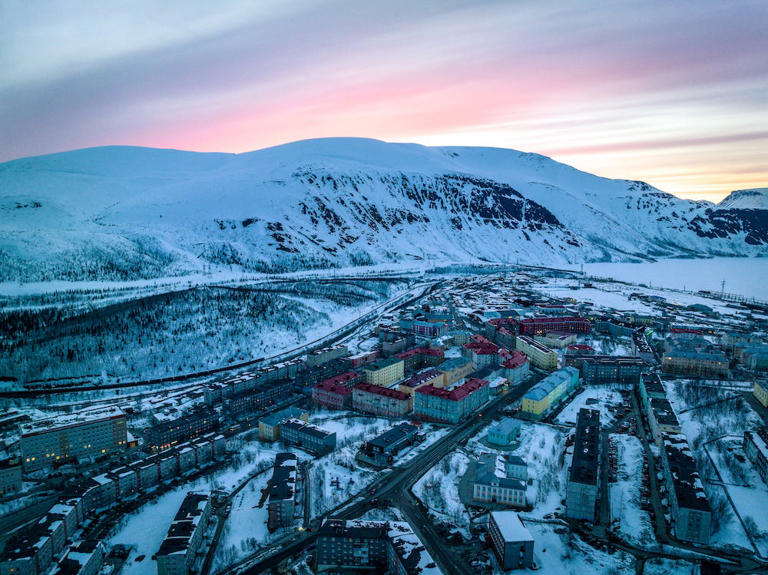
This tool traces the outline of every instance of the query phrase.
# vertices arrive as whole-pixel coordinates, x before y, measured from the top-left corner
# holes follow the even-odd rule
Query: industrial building
[[[403,449],[420,440],[422,436],[419,427],[410,423],[402,422],[370,440],[365,442],[361,445],[359,455],[360,459],[367,463],[377,467],[385,467],[393,464],[398,453]]]

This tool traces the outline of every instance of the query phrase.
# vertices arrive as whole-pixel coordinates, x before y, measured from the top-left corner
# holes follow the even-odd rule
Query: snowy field
[[[617,480],[616,487],[620,494],[618,504],[619,532],[624,539],[636,545],[643,547],[649,547],[657,544],[651,520],[649,513],[641,508],[640,498],[642,487],[642,473],[643,451],[642,443],[637,437],[620,434],[611,434],[611,440],[617,447]]]
[[[611,387],[603,386],[589,387],[574,397],[562,411],[558,415],[555,420],[556,423],[575,426],[579,410],[583,408],[598,410],[600,413],[600,423],[602,427],[607,427],[611,425],[615,418],[615,409],[621,405],[623,400],[619,390],[622,386],[616,385],[609,386]],[[629,389],[629,386],[624,386],[625,389]]]
[[[653,286],[679,289],[720,291],[722,279],[726,279],[726,292],[762,299],[768,298],[768,290],[762,278],[768,277],[768,258],[740,258],[723,257],[708,259],[665,259],[654,262],[642,263],[615,263],[609,262],[584,264],[585,274],[611,278],[634,283],[643,283]]]

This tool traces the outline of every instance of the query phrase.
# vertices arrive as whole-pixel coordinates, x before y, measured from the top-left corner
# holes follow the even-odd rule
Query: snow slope
[[[428,147],[363,139],[334,138],[299,142],[243,154],[212,154],[130,147],[103,147],[17,160],[0,165],[0,280],[103,279],[135,279],[221,270],[276,271],[408,261],[498,261],[556,265],[587,261],[635,261],[668,256],[758,255],[767,251],[768,229],[765,190],[735,193],[720,206],[676,198],[640,182],[604,179],[537,155],[495,148]]]

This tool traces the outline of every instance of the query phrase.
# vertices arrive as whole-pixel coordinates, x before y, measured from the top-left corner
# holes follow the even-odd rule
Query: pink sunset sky
[[[243,152],[305,138],[355,136],[438,145],[494,146],[537,152],[602,176],[644,180],[678,196],[718,201],[732,190],[768,185],[768,1],[601,2],[345,2],[311,1],[209,2],[58,2],[10,0],[0,3],[0,161],[82,147],[123,144],[207,151]]]

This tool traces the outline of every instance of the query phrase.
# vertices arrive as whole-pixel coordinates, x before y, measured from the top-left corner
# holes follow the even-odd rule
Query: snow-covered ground
[[[634,558],[620,551],[610,553],[596,549],[588,545],[565,527],[547,523],[538,523],[528,520],[525,524],[534,539],[534,561],[539,566],[537,570],[524,569],[519,573],[534,573],[542,575],[561,574],[630,575],[635,573]]]
[[[528,463],[529,484],[527,488],[527,499],[534,509],[525,516],[541,518],[561,509],[565,491],[565,468],[564,452],[565,434],[558,428],[550,425],[523,421],[518,444],[512,453],[521,457]],[[414,486],[413,492],[429,509],[432,515],[450,527],[458,531],[465,537],[469,536],[470,517],[459,496],[459,483],[466,470],[471,458],[480,453],[494,451],[479,441],[486,436],[487,430],[483,430],[469,441],[464,449],[449,454],[427,472]]]
[[[286,529],[270,534],[267,528],[268,511],[266,503],[260,505],[263,492],[267,487],[272,472],[268,470],[253,478],[237,495],[232,502],[230,514],[226,520],[214,557],[212,570],[215,572],[219,569],[231,564],[243,556],[251,553],[259,547],[279,537],[284,536]]]
[[[470,460],[466,454],[461,452],[453,452],[444,458],[427,472],[413,487],[413,493],[428,508],[431,515],[441,522],[446,524],[466,538],[470,537],[469,529],[471,521],[468,511],[461,501],[459,495],[459,482],[466,471]]]
[[[733,437],[742,437],[745,430],[762,426],[762,419],[749,405],[742,396],[729,390],[702,386],[696,382],[681,380],[666,385],[667,394],[677,414],[682,428],[693,450],[710,502],[713,506],[719,523],[711,538],[712,545],[727,547],[739,547],[752,550],[752,545],[735,511],[727,500],[724,486],[711,480],[717,480],[716,473],[708,454],[709,447],[720,438]]]
[[[640,508],[641,501],[643,449],[642,444],[638,438],[633,436],[620,434],[611,434],[611,440],[617,447],[617,482],[615,487],[620,495],[616,499],[612,499],[612,509],[614,516],[619,519],[618,531],[624,539],[636,545],[646,547],[657,544],[649,513]]]
[[[735,507],[734,511],[738,513],[762,556],[768,558],[768,497],[768,485],[765,484],[744,452],[742,436],[729,436],[706,444],[707,451],[722,478],[724,485]]]
[[[582,408],[588,408],[600,411],[600,420],[601,426],[606,427],[610,425],[615,419],[615,409],[622,404],[623,400],[621,395],[618,390],[621,386],[615,385],[610,387],[602,386],[588,387],[573,398],[563,409],[555,419],[556,423],[571,425],[575,426],[579,410]]]
[[[629,282],[679,289],[721,291],[721,280],[726,280],[725,291],[752,297],[764,299],[768,296],[764,282],[759,279],[768,276],[768,258],[744,258],[718,257],[709,259],[665,259],[654,262],[632,263],[605,262],[584,264],[584,270],[586,274],[612,278]]]
[[[692,575],[694,572],[694,564],[683,560],[677,560],[657,558],[651,558],[646,561],[644,567],[643,575]]]

